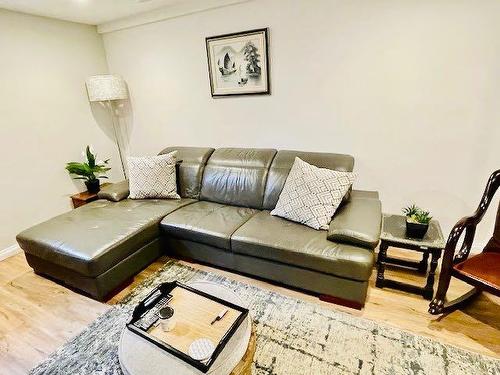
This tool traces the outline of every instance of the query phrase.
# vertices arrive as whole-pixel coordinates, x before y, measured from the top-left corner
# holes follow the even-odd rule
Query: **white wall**
[[[88,144],[92,144],[100,157],[112,157],[114,169],[110,176],[120,179],[118,156],[113,142],[97,124],[93,117],[87,98],[84,83],[87,76],[108,71],[101,38],[94,27],[0,10],[0,169],[2,173],[0,180],[0,250],[15,244],[15,235],[27,227],[70,209],[69,195],[85,189],[82,183],[75,184],[64,169],[65,161],[81,160],[81,150]]]
[[[461,216],[472,213],[478,203],[489,174],[500,165],[500,1],[488,1],[354,0],[333,1],[257,0],[251,2],[109,33],[103,35],[110,70],[124,76],[130,86],[134,115],[130,149],[137,154],[155,153],[167,144],[192,145],[270,147],[350,153],[356,157],[356,170],[360,173],[356,188],[379,190],[385,212],[399,212],[401,207],[413,202],[431,210],[447,232]],[[221,99],[212,99],[210,95],[204,37],[261,27],[270,27],[270,48],[272,95]],[[492,232],[495,205],[477,234],[477,243],[483,244]]]

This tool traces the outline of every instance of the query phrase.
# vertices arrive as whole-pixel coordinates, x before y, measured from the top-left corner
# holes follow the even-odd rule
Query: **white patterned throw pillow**
[[[140,157],[128,157],[130,198],[135,199],[156,198],[181,199],[177,193],[176,176],[176,151],[170,153],[156,156]]]
[[[349,172],[344,172],[321,168],[311,165],[296,157],[274,210],[271,211],[271,215],[278,216],[297,222],[304,224],[315,229],[321,229],[326,230],[334,214],[348,190],[354,181],[356,174]]]

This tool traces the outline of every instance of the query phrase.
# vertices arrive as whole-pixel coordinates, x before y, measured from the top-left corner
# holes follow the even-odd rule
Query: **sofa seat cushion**
[[[226,205],[207,201],[200,201],[182,208],[166,216],[161,222],[161,227],[166,234],[182,239],[185,239],[210,245],[223,249],[230,250],[230,239],[232,234],[242,225],[258,212],[258,210],[249,208]]]
[[[269,211],[261,211],[250,219],[235,232],[231,239],[231,248],[233,252],[271,260],[333,275],[361,281],[369,280],[374,262],[374,256],[371,250],[345,244],[340,244],[327,240],[327,233],[323,231],[318,231],[303,225],[270,215]]]
[[[17,236],[18,243],[25,252],[47,261],[75,271],[86,276],[94,277],[103,273],[160,235],[159,223],[166,214],[196,201],[191,199],[169,200],[134,200],[126,199],[119,202],[112,202],[104,200],[98,200],[53,218],[24,231]]]

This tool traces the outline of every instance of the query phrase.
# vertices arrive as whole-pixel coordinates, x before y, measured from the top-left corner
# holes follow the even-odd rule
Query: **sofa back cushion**
[[[200,199],[220,203],[253,208],[262,209],[263,198],[269,169],[273,159],[278,151],[271,149],[227,148],[222,148],[214,151],[207,162],[203,176]]]
[[[160,154],[165,154],[173,151],[177,151],[177,160],[180,161],[178,168],[177,178],[178,192],[181,197],[186,198],[199,199],[201,188],[201,183],[204,169],[208,159],[214,150],[213,148],[203,147],[174,147],[169,147],[161,151]]]
[[[330,153],[307,152],[288,150],[280,150],[276,155],[270,167],[265,189],[263,204],[263,209],[270,210],[274,209],[294,161],[296,156],[308,163],[320,168],[325,168],[334,170],[352,172],[354,165],[354,158],[350,155]]]

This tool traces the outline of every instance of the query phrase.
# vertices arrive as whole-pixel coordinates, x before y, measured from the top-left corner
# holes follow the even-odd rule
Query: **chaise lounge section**
[[[160,153],[178,150],[178,190],[182,198],[178,200],[128,200],[128,183],[115,184],[99,193],[101,199],[37,225],[19,234],[17,238],[30,266],[38,273],[48,276],[102,300],[124,282],[163,254],[187,258],[262,278],[326,296],[331,301],[358,308],[363,306],[374,261],[373,250],[379,242],[381,219],[381,205],[376,192],[352,191],[344,201],[331,222],[329,231],[319,231],[269,214],[277,201],[296,156],[319,167],[352,172],[355,160],[348,155],[267,149],[180,147],[169,147]]]
[[[159,224],[162,218],[169,213],[195,201],[190,199],[137,201],[126,199],[119,202],[99,200],[58,216],[24,231],[17,236],[18,243],[24,251],[28,264],[39,274],[50,276],[65,283],[70,286],[84,291],[101,301],[125,280],[138,272],[158,258],[162,253]]]

